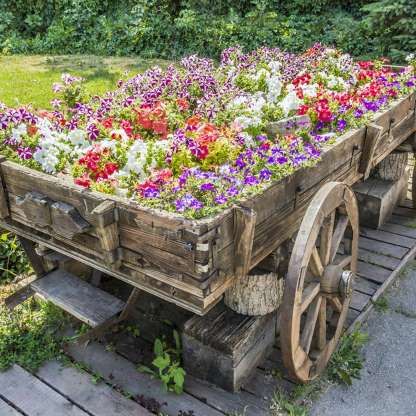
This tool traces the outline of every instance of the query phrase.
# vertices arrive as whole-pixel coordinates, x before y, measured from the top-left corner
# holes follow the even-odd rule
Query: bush
[[[138,54],[147,57],[177,58],[190,53],[198,53],[205,56],[218,57],[221,50],[237,43],[248,49],[254,49],[261,45],[273,45],[298,51],[317,41],[333,44],[357,56],[373,56],[381,54],[392,57],[395,61],[402,61],[404,56],[416,48],[415,24],[416,8],[407,0],[383,1],[349,0],[296,0],[289,2],[281,0],[198,0],[129,0],[122,2],[110,0],[38,0],[31,2],[23,0],[3,0],[3,6],[0,12],[0,49],[5,53],[87,53],[121,55]]]

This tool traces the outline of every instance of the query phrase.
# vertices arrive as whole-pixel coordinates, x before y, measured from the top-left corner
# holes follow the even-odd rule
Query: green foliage
[[[361,370],[363,367],[363,358],[360,352],[361,348],[368,340],[368,334],[362,332],[357,329],[350,334],[342,338],[338,349],[332,356],[327,372],[329,379],[332,381],[343,384],[351,385],[354,378],[359,379]]]
[[[97,54],[126,55],[138,54],[144,57],[163,57],[176,58],[193,52],[218,58],[220,50],[239,43],[247,49],[254,49],[261,45],[273,45],[296,50],[302,49],[317,41],[333,44],[356,55],[373,56],[381,53],[401,61],[406,54],[416,49],[415,27],[414,22],[416,10],[412,2],[405,0],[383,0],[379,1],[359,0],[296,0],[288,2],[281,0],[212,0],[128,0],[121,2],[114,0],[38,0],[30,2],[23,0],[3,0],[0,15],[0,50],[4,53],[78,53],[93,52]]]
[[[373,302],[375,309],[379,312],[386,312],[389,308],[388,299],[382,296],[375,301]]]
[[[173,334],[175,344],[174,348],[169,347],[164,339],[156,338],[154,345],[154,355],[155,357],[152,362],[153,369],[142,365],[138,367],[139,371],[147,373],[155,377],[160,379],[166,391],[171,391],[180,394],[183,392],[183,387],[186,373],[181,366],[180,358],[181,356],[181,347],[180,338],[178,332],[174,329]]]
[[[0,306],[0,370],[4,370],[13,364],[16,363],[31,371],[35,371],[44,362],[60,355],[60,346],[61,338],[58,334],[59,330],[66,321],[64,314],[61,310],[50,303],[35,300],[33,298],[16,307],[12,313],[4,306]]]
[[[15,278],[18,274],[28,273],[31,269],[26,256],[16,236],[6,231],[2,231],[0,235],[0,284],[9,282]]]
[[[288,415],[289,416],[307,416],[308,412],[306,407],[298,404],[290,397],[289,397],[282,391],[278,390],[274,395],[271,402],[271,415],[274,416]]]

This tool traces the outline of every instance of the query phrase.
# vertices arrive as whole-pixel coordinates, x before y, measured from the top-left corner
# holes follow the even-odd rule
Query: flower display
[[[61,82],[52,86],[56,96],[52,102],[52,111],[34,111],[29,108],[15,108],[0,107],[0,137],[3,154],[14,161],[49,174],[71,175],[76,185],[96,191],[119,195],[135,200],[141,205],[182,214],[186,217],[199,218],[216,213],[240,200],[261,192],[272,182],[291,174],[299,168],[313,165],[319,161],[323,146],[328,146],[347,130],[365,125],[377,112],[387,107],[392,101],[413,91],[416,82],[414,54],[408,57],[409,65],[396,73],[382,61],[356,61],[340,51],[318,44],[301,54],[293,54],[272,48],[261,48],[246,54],[237,46],[223,51],[219,65],[208,59],[192,56],[164,69],[154,67],[132,78],[119,81],[116,89],[101,96],[88,96],[83,90],[83,79],[64,74]],[[287,126],[284,132],[271,136],[268,126],[276,121]]]

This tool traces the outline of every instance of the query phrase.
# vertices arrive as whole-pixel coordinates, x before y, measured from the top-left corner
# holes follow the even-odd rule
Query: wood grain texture
[[[83,371],[71,366],[67,367],[56,361],[50,361],[43,365],[36,374],[39,379],[50,385],[61,394],[83,409],[94,415],[101,416],[112,416],[116,415],[125,416],[151,416],[151,413],[132,400],[125,397],[120,393],[113,389],[105,383],[93,384],[91,380],[91,375]]]
[[[22,416],[22,413],[18,412],[15,408],[11,407],[10,405],[0,398],[0,415],[5,416]],[[0,396],[1,398],[1,394]]]
[[[59,269],[51,272],[43,278],[31,283],[32,289],[43,297],[82,321],[93,327],[100,325],[113,318],[124,309],[125,303],[117,298],[102,290],[93,286],[63,270]]]
[[[14,364],[11,368],[4,372],[0,372],[1,396],[17,406],[25,415],[32,416],[88,416],[88,414],[51,388],[22,368]]]
[[[195,415],[214,416],[223,416],[223,413],[211,407],[186,393],[179,395],[164,391],[159,381],[137,371],[136,365],[117,354],[106,350],[104,346],[93,341],[85,347],[74,344],[67,345],[66,350],[69,355],[77,361],[85,363],[93,371],[98,373],[107,381],[118,386],[133,395],[142,395],[146,398],[152,398],[158,401],[161,405],[161,412],[170,416],[177,416],[180,411],[193,411]]]

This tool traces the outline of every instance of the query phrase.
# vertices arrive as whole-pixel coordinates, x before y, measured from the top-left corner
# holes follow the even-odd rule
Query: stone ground
[[[369,333],[370,340],[363,350],[365,365],[362,371],[360,380],[354,380],[353,385],[349,387],[337,386],[332,388],[318,399],[312,409],[310,416],[416,416],[416,262],[411,262],[385,295],[388,302],[388,311],[373,311],[363,329]]]

